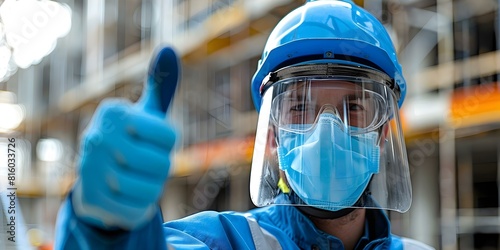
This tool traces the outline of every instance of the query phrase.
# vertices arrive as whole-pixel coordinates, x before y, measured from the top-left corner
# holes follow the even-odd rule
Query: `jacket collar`
[[[339,239],[316,228],[310,219],[295,207],[288,205],[274,205],[267,208],[268,210],[269,219],[274,225],[280,229],[302,249],[312,249],[314,245],[320,249],[342,249],[343,245]],[[364,234],[357,243],[356,249],[372,248],[381,245],[390,244],[390,223],[384,211],[377,209],[366,209],[366,213],[365,230]]]

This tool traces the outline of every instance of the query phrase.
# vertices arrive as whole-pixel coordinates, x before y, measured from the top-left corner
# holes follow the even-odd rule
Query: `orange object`
[[[490,123],[500,122],[500,85],[496,83],[487,83],[489,84],[484,84],[458,89],[452,93],[449,117],[451,123],[453,127],[458,128],[468,127]]]

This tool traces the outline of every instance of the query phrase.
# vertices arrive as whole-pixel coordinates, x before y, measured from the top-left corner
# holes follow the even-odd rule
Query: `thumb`
[[[150,62],[144,88],[140,98],[136,105],[141,109],[150,114],[160,114],[165,115],[167,111],[175,93],[176,87],[179,81],[180,70],[181,68],[179,59],[173,48],[167,46],[165,47],[160,47],[156,49]]]

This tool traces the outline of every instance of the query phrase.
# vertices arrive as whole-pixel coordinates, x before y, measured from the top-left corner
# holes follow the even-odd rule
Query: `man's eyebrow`
[[[287,91],[284,96],[285,96],[285,99],[302,100],[303,100],[303,96],[302,93],[298,93],[298,91],[296,90],[290,90],[292,91]]]
[[[357,93],[349,94],[345,95],[345,99],[350,100],[364,99],[369,99],[370,97],[371,96],[367,93],[365,92],[361,92],[363,93],[362,95],[358,93],[356,94]]]

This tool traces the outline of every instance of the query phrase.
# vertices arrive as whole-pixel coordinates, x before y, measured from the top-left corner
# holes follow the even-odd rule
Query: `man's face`
[[[283,128],[293,127],[294,124],[306,124],[303,128],[304,132],[308,131],[316,121],[320,113],[327,112],[336,114],[342,121],[345,127],[349,126],[359,128],[368,128],[375,123],[380,115],[381,97],[371,90],[363,89],[362,85],[346,81],[324,80],[315,80],[317,81],[304,82],[289,84],[286,89],[275,98],[272,105],[275,112],[273,112],[274,126],[269,126],[268,139],[267,156],[272,159],[277,157],[277,142],[276,138],[278,129],[276,124]],[[380,128],[381,136],[384,137],[384,130]],[[277,159],[270,161],[277,162]]]

